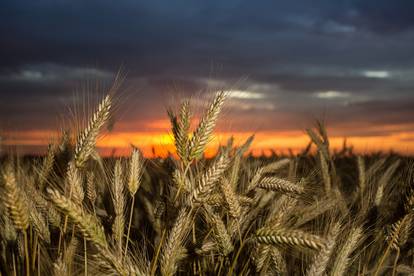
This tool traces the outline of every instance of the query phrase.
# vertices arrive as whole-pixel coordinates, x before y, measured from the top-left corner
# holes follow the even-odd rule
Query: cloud
[[[315,97],[322,99],[327,99],[344,98],[349,98],[350,96],[350,94],[346,92],[335,91],[331,90],[332,91],[327,91],[319,92],[315,93]]]
[[[390,73],[387,71],[371,71],[370,70],[362,72],[362,75],[369,78],[388,78],[390,77]]]
[[[261,99],[265,98],[265,96],[264,94],[250,91],[236,90],[231,90],[227,92],[230,94],[228,95],[232,98],[245,99]]]
[[[235,128],[242,129],[252,125],[268,130],[301,129],[310,118],[315,118],[326,111],[336,126],[363,119],[366,123],[355,127],[355,132],[364,133],[366,125],[403,124],[413,115],[405,103],[411,103],[414,89],[413,20],[411,1],[322,1],[317,4],[309,1],[262,1],[255,3],[245,0],[184,2],[167,5],[161,1],[125,1],[95,0],[89,1],[12,0],[3,2],[0,12],[0,34],[3,39],[0,48],[0,121],[22,128],[46,128],[57,125],[56,115],[83,81],[109,82],[121,66],[126,73],[124,100],[119,116],[119,129],[128,128],[145,131],[148,121],[158,122],[165,118],[164,107],[179,102],[178,98],[190,96],[203,99],[206,93],[220,89],[232,90],[228,113],[236,115],[233,124]],[[52,115],[49,106],[57,106]]]
[[[114,73],[90,67],[84,67],[68,66],[50,63],[45,64],[29,64],[21,67],[13,72],[7,72],[0,75],[0,81],[19,82],[55,82],[69,80],[93,80],[114,78]]]

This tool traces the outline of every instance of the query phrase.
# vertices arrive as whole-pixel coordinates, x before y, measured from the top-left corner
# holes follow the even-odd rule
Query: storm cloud
[[[381,128],[392,125],[401,132],[413,132],[414,74],[414,3],[407,0],[388,1],[384,0],[296,1],[113,1],[106,0],[76,1],[17,1],[2,1],[0,12],[0,33],[2,40],[0,47],[0,119],[2,129],[55,129],[58,122],[55,118],[76,91],[85,89],[85,83],[94,82],[109,84],[121,68],[126,77],[123,94],[126,98],[120,120],[119,128],[141,131],[152,130],[145,122],[165,119],[165,106],[173,103],[176,95],[203,95],[218,89],[226,89],[238,91],[229,103],[227,117],[235,131],[261,131],[296,130],[307,125],[311,118],[326,117],[337,136],[354,135],[358,136],[391,134]],[[256,129],[246,127],[246,122],[258,122]]]

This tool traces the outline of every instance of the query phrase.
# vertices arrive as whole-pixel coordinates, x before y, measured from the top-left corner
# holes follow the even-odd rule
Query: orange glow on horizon
[[[175,153],[172,135],[166,132],[131,132],[126,131],[109,133],[99,138],[97,145],[101,153],[105,156],[113,154],[122,156],[130,154],[131,144],[141,149],[146,157],[152,157],[157,156],[164,157],[171,153]],[[387,151],[392,150],[405,155],[414,154],[414,132],[399,132],[386,136],[375,136],[361,137],[355,136],[347,137],[347,144],[353,146],[355,151],[366,153],[376,151]],[[251,147],[251,152],[255,155],[268,154],[273,150],[277,152],[286,152],[290,148],[294,153],[301,150],[308,144],[309,139],[304,131],[287,131],[285,132],[259,132],[255,134],[255,139]],[[24,132],[14,132],[2,143],[7,146],[45,146],[54,140],[52,137],[58,137],[58,133],[53,131],[28,131]],[[218,144],[225,144],[228,138],[232,136],[235,138],[235,144],[240,146],[252,133],[241,132],[237,133],[219,132],[213,138],[206,151],[206,156],[212,157],[217,151]],[[330,141],[331,149],[339,149],[343,146],[344,137],[339,137],[331,136]]]

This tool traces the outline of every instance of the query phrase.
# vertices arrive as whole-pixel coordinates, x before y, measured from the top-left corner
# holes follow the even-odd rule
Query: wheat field
[[[414,163],[412,158],[389,154],[377,153],[358,155],[346,146],[340,151],[330,150],[327,131],[321,122],[307,132],[312,143],[299,154],[254,157],[248,154],[254,135],[236,147],[232,138],[218,149],[218,155],[209,159],[204,157],[206,147],[214,135],[214,129],[227,96],[226,92],[218,92],[195,127],[191,127],[193,121],[190,101],[184,99],[176,110],[168,110],[177,155],[164,158],[145,159],[138,148],[132,148],[129,158],[102,158],[96,150],[96,141],[111,115],[113,103],[113,95],[104,97],[76,137],[62,136],[59,142],[51,144],[43,157],[34,158],[2,157],[0,185],[0,275],[300,275],[414,275],[414,258],[412,228],[414,201]]]

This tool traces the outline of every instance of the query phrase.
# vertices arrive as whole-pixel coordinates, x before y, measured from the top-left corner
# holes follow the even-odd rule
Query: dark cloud
[[[129,0],[125,1],[95,0],[89,1],[43,0],[35,1],[2,1],[0,12],[0,33],[2,40],[0,50],[0,120],[21,129],[49,128],[57,124],[56,116],[63,109],[54,107],[57,102],[64,106],[75,90],[86,90],[82,84],[87,81],[109,83],[121,67],[126,76],[123,107],[118,117],[129,127],[138,130],[146,129],[145,121],[165,119],[164,107],[177,102],[176,96],[200,95],[207,91],[224,88],[233,88],[262,95],[262,99],[238,99],[232,104],[230,114],[236,114],[231,125],[236,130],[245,129],[249,119],[257,130],[282,130],[302,128],[309,119],[328,113],[333,124],[344,128],[349,121],[364,121],[358,125],[407,124],[414,116],[409,105],[413,105],[414,81],[414,23],[414,2],[406,0],[346,1],[249,1],[178,1],[174,2]],[[362,127],[357,127],[354,134],[371,135]],[[95,94],[103,89],[92,89]]]
[[[412,12],[414,9],[414,2],[409,0],[398,0],[394,1],[380,0],[372,0],[360,1],[356,0],[353,4],[354,12],[349,16],[354,19],[356,25],[370,29],[378,33],[390,33],[406,31],[414,29],[414,15]]]

